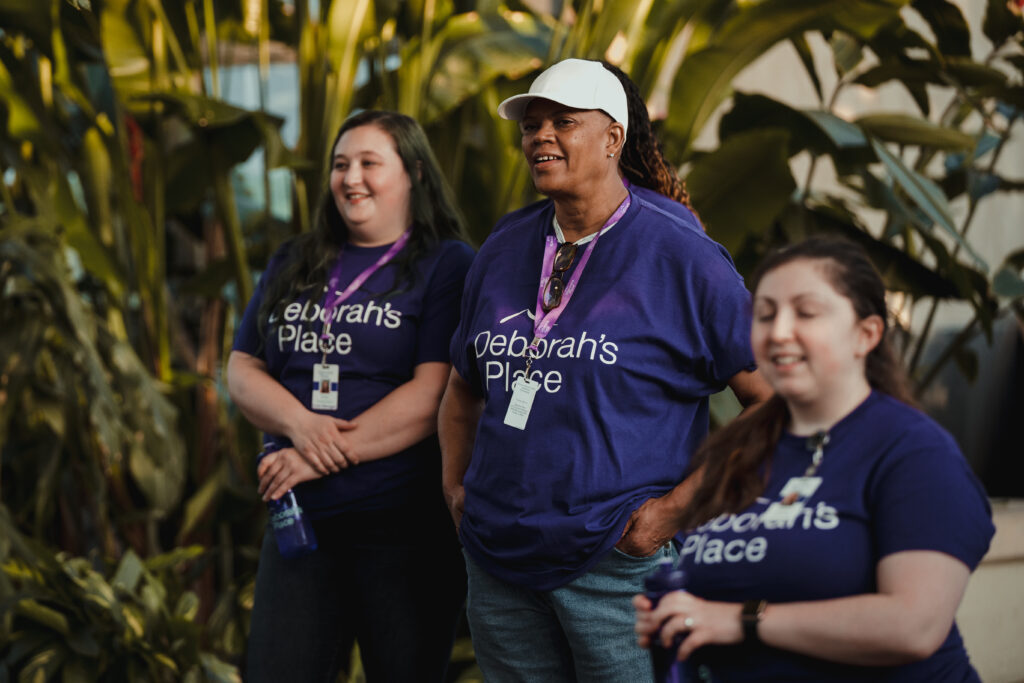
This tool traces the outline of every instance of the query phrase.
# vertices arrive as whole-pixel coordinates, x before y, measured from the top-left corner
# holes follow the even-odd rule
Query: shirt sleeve
[[[443,251],[433,271],[425,293],[421,324],[419,328],[416,359],[416,364],[427,362],[450,362],[449,343],[458,324],[465,280],[474,256],[473,249],[463,242],[449,242],[442,246]]]
[[[921,422],[902,432],[885,458],[881,460],[868,491],[871,519],[878,557],[909,550],[931,550],[946,553],[962,561],[973,570],[987,551],[994,532],[987,496],[952,437],[928,418],[921,416]]]
[[[255,290],[243,313],[236,332],[232,349],[246,353],[253,356],[263,357],[264,343],[260,336],[259,323],[259,310],[264,297],[267,285],[272,278],[286,256],[289,246],[289,242],[279,248],[272,256],[258,282]]]
[[[708,362],[704,372],[713,384],[724,387],[732,377],[741,371],[753,371],[756,367],[750,343],[751,319],[751,296],[724,248],[716,244],[718,258],[709,260],[708,266],[710,286],[705,301],[703,326],[705,341],[708,347]]]
[[[722,390],[736,373],[756,368],[750,343],[751,315],[750,295],[724,248],[708,238],[688,230],[687,240],[675,258],[685,257],[684,265],[678,272],[678,281],[672,291],[660,295],[672,298],[664,306],[673,306],[682,311],[685,327],[681,334],[686,338],[686,363],[679,366],[676,381],[682,392],[691,395],[705,395]]]
[[[484,396],[485,389],[478,370],[477,360],[468,341],[470,329],[474,323],[480,289],[482,285],[485,268],[499,233],[515,223],[513,217],[519,212],[514,212],[501,217],[481,246],[466,275],[464,288],[462,294],[459,321],[450,342],[449,353],[450,362],[463,380],[467,382],[473,391],[480,396]]]

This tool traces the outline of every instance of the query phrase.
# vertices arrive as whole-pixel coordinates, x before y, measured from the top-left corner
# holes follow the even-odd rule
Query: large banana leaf
[[[845,0],[766,0],[756,4],[745,6],[711,37],[706,47],[688,55],[681,66],[674,82],[670,109],[665,128],[671,148],[679,155],[684,155],[715,109],[731,94],[731,82],[740,71],[774,44],[811,28],[842,28],[869,35],[880,26],[893,20],[903,3],[899,0],[851,3]]]
[[[772,225],[789,202],[789,196],[796,186],[788,167],[789,133],[782,129],[769,128],[764,130],[742,132],[730,136],[717,150],[695,161],[686,181],[692,200],[711,236],[732,252],[740,251],[748,236],[762,234]]]

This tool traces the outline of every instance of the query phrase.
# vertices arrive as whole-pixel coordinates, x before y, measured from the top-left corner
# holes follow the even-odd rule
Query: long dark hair
[[[619,79],[626,93],[629,122],[626,139],[621,154],[619,166],[624,176],[632,183],[652,190],[677,201],[692,209],[684,183],[679,177],[674,167],[665,160],[660,143],[654,133],[644,98],[636,84],[622,70],[606,61],[601,61],[604,67]]]
[[[388,265],[396,269],[395,284],[381,296],[388,296],[413,286],[416,276],[415,263],[444,239],[456,239],[468,242],[463,220],[422,128],[414,119],[394,111],[368,110],[351,116],[340,127],[330,147],[329,159],[341,137],[350,130],[368,125],[376,126],[390,136],[411,182],[410,203],[413,224],[410,239],[400,256]],[[289,246],[282,265],[274,274],[265,291],[260,307],[259,317],[261,334],[266,330],[266,322],[272,318],[280,318],[281,309],[301,294],[318,295],[326,285],[330,270],[347,241],[349,231],[337,208],[329,186],[329,173],[320,198],[313,230],[295,238]]]
[[[790,417],[785,401],[776,394],[754,411],[737,419],[708,437],[698,449],[691,462],[691,472],[704,465],[705,469],[691,501],[680,520],[681,528],[690,529],[723,513],[740,511],[750,505],[764,491],[772,454]],[[876,314],[883,321],[884,331],[881,340],[866,358],[865,375],[870,386],[910,405],[914,405],[906,374],[889,342],[884,283],[863,249],[851,241],[828,237],[814,237],[800,243],[777,250],[764,260],[752,278],[751,290],[756,293],[758,285],[765,275],[785,264],[800,260],[811,260],[822,264],[829,283],[841,295],[850,301],[859,320]]]

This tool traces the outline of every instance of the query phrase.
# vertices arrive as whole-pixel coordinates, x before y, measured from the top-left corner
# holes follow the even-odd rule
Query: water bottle
[[[281,556],[289,559],[302,556],[316,550],[317,543],[311,522],[299,505],[293,490],[289,490],[277,500],[268,501],[269,518]],[[257,464],[264,456],[278,449],[266,447],[257,457]]]
[[[680,634],[675,637],[670,648],[664,647],[660,642],[660,630],[652,635],[650,650],[655,683],[683,683],[687,680],[683,666],[678,666],[677,655],[678,649],[687,634]],[[644,595],[652,602],[652,609],[657,606],[663,596],[675,590],[683,590],[685,583],[685,572],[677,567],[673,559],[666,557],[660,560],[655,568],[644,580],[645,590]]]

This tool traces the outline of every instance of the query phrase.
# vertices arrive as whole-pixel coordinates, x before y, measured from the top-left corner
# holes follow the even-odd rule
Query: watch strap
[[[748,600],[742,603],[741,616],[741,624],[745,643],[760,642],[758,630],[758,626],[762,616],[767,606],[767,600]]]

